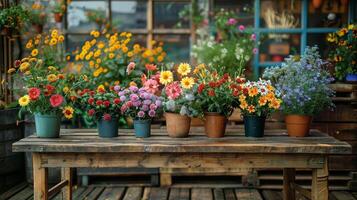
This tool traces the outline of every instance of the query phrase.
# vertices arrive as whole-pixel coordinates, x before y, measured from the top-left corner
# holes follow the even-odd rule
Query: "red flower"
[[[133,105],[132,101],[128,101],[126,104],[127,107],[131,107]]]
[[[103,101],[101,100],[97,100],[96,103],[97,106],[101,106],[103,103]]]
[[[249,89],[245,88],[244,87],[243,92],[246,96],[248,94],[248,90]]]
[[[228,72],[227,74],[226,72],[223,76],[223,79],[228,80],[229,76]]]
[[[63,102],[64,100],[63,96],[62,96],[58,94],[54,94],[56,95],[52,95],[50,98],[50,102],[52,107],[56,107],[60,106]]]
[[[88,114],[89,116],[93,116],[95,114],[95,110],[94,109],[90,109],[89,111],[88,109]]]
[[[216,87],[216,83],[212,81],[211,82],[210,81],[208,85],[210,86],[208,87],[215,88]]]
[[[31,100],[37,100],[39,98],[40,94],[40,89],[38,88],[29,88],[28,93]]]
[[[110,105],[110,101],[107,100],[103,102],[103,103],[105,107],[109,107]]]
[[[89,95],[92,96],[96,95],[95,94],[95,92],[93,91],[89,91]]]
[[[20,66],[21,62],[20,60],[16,60],[14,63],[14,64],[16,68]]]
[[[103,116],[103,120],[108,121],[112,120],[111,119],[111,115],[109,114],[104,114]]]
[[[121,102],[119,98],[116,98],[113,100],[114,104],[119,104]]]
[[[93,99],[92,97],[88,99],[88,102],[91,106],[94,102],[94,97]]]
[[[148,71],[155,71],[157,68],[157,66],[153,64],[146,64],[145,66]]]
[[[211,89],[211,90],[208,91],[208,95],[212,97],[216,96],[215,95],[215,91]]]
[[[198,87],[197,92],[198,90],[198,92],[200,95],[203,91],[205,87],[205,86],[202,82]]]
[[[47,95],[48,95],[52,94],[55,89],[55,87],[51,85],[46,85]]]
[[[238,90],[234,90],[233,92],[233,96],[235,96],[235,97],[239,95],[239,91]]]
[[[78,98],[76,96],[70,96],[71,101],[74,101]]]

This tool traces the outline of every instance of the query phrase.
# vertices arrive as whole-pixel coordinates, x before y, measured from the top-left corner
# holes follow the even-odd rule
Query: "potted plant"
[[[20,5],[16,5],[8,8],[5,8],[0,11],[0,28],[1,28],[4,35],[17,34],[19,33],[22,28],[28,20],[29,14],[30,13],[26,10]]]
[[[345,80],[348,82],[357,82],[357,24],[351,24],[346,27],[342,28],[335,33],[328,34],[327,40],[331,45],[331,50],[329,54],[329,58],[335,65],[335,77],[341,81]]]
[[[118,86],[112,87],[109,89],[105,89],[104,85],[99,85],[96,90],[84,89],[79,92],[79,102],[82,107],[79,109],[85,110],[89,116],[93,118],[97,123],[98,133],[100,137],[107,138],[117,137],[118,135],[119,122],[120,110],[122,104],[118,94],[120,87]]]
[[[122,90],[118,93],[122,102],[121,111],[122,115],[130,116],[133,120],[134,124],[134,128],[136,137],[145,138],[150,137],[151,131],[151,120],[159,115],[162,103],[161,99],[157,95],[153,94],[148,91],[143,87],[139,88],[135,86],[131,86],[127,89]]]
[[[211,138],[218,138],[224,136],[226,127],[227,117],[231,115],[233,111],[235,99],[233,95],[233,88],[230,86],[233,82],[231,77],[226,73],[223,75],[219,75],[216,71],[208,70],[202,67],[195,72],[198,76],[197,98],[198,106],[200,111],[204,116],[205,131],[207,136]]]
[[[177,79],[173,77],[173,73],[170,71],[162,71],[160,74],[160,83],[166,86],[164,88],[162,91],[163,103],[163,109],[165,113],[166,124],[168,135],[171,137],[179,138],[188,136],[190,129],[191,121],[191,117],[197,116],[198,113],[194,106],[196,99],[196,92],[197,87],[195,79],[189,75],[191,72],[191,66],[186,63],[180,63],[177,68],[177,73],[178,77]]]
[[[328,86],[333,80],[328,71],[323,68],[324,61],[322,61],[318,52],[318,48],[316,47],[307,47],[304,53],[301,57],[293,56],[288,57],[282,65],[266,69],[263,75],[263,78],[270,79],[276,88],[277,92],[281,94],[282,100],[281,109],[286,115],[285,119],[288,133],[291,136],[304,137],[309,133],[309,129],[312,117],[322,111],[327,107],[333,106],[331,98],[334,94],[334,91]]]
[[[101,30],[106,23],[107,21],[106,15],[104,10],[97,9],[99,10],[91,10],[86,13],[88,21],[91,22],[95,23],[97,25],[97,29],[100,30]]]
[[[66,10],[65,0],[56,0],[54,3],[53,11],[54,15],[55,22],[57,23],[61,23],[62,21],[63,16]]]
[[[245,133],[245,137],[263,137],[266,117],[268,117],[271,113],[279,108],[281,103],[281,99],[277,97],[275,89],[269,81],[259,79],[261,80],[254,82],[249,81],[236,87],[237,90],[240,94],[238,99],[237,97],[237,102],[243,116],[244,121]]]
[[[47,16],[44,10],[44,6],[37,2],[33,4],[32,3],[32,8],[30,12],[30,20],[33,26],[37,33],[42,33],[43,31],[43,27],[47,20]]]
[[[35,115],[36,133],[38,137],[59,137],[60,119],[61,121],[60,115],[62,114],[69,119],[73,117],[73,109],[69,102],[66,102],[66,95],[63,90],[66,77],[62,71],[64,64],[61,60],[61,53],[63,49],[63,35],[58,34],[58,30],[52,30],[50,34],[38,35],[27,42],[27,49],[31,52],[30,55],[20,60],[15,61],[14,68],[9,68],[8,73],[16,73],[15,78],[19,79],[25,88],[24,95],[18,100],[21,107],[22,107],[21,111],[29,111]]]

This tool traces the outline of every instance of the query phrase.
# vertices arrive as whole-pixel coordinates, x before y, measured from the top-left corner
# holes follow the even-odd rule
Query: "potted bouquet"
[[[100,85],[95,91],[87,89],[81,90],[79,93],[79,97],[81,105],[85,107],[82,108],[87,111],[88,116],[92,117],[97,123],[98,132],[100,137],[107,138],[118,137],[119,120],[120,110],[122,104],[118,94],[120,87],[116,86],[108,90],[107,91],[103,85]]]
[[[197,100],[199,103],[200,112],[204,114],[205,131],[208,137],[214,138],[223,137],[225,133],[225,129],[227,120],[227,117],[231,115],[233,111],[235,99],[233,94],[233,90],[231,86],[233,82],[231,77],[226,73],[224,75],[220,75],[215,71],[210,71],[204,68],[196,70],[196,74],[198,75]]]
[[[43,27],[47,20],[47,16],[43,5],[40,4],[42,3],[37,2],[33,4],[32,3],[32,8],[30,12],[30,20],[37,33],[42,33],[43,31]]]
[[[308,134],[312,116],[322,111],[327,107],[333,106],[331,98],[334,96],[334,91],[329,86],[329,85],[333,79],[327,71],[323,67],[324,63],[321,59],[317,47],[307,47],[303,55],[299,58],[292,56],[286,59],[282,66],[267,68],[262,76],[265,78],[270,79],[277,89],[277,92],[281,94],[282,100],[281,109],[286,115],[285,120],[289,136],[305,137]]]
[[[236,87],[240,93],[238,100],[238,104],[243,116],[245,129],[245,137],[263,137],[266,117],[270,114],[275,110],[279,109],[282,100],[278,98],[276,94],[275,88],[271,85],[270,81],[261,80],[254,82],[247,82]]]
[[[54,18],[56,23],[60,23],[62,22],[63,14],[65,13],[66,9],[65,0],[56,0],[54,3],[53,11],[54,15]]]
[[[339,80],[343,81],[344,80],[353,82],[357,82],[357,25],[351,24],[339,30],[335,33],[328,34],[327,40],[331,45],[332,49],[329,54],[329,58],[335,63],[335,77]]]
[[[28,20],[29,14],[29,12],[19,5],[15,5],[8,8],[5,8],[0,11],[0,27],[3,31],[2,30],[3,34],[8,35],[12,34],[12,32],[18,33],[24,25]]]
[[[191,66],[186,63],[181,63],[177,69],[177,73],[180,77],[175,80],[171,71],[162,71],[160,74],[160,83],[166,86],[164,88],[162,91],[163,103],[163,109],[165,113],[166,123],[168,135],[171,137],[187,137],[190,131],[191,117],[196,116],[198,113],[194,106],[196,99],[196,88],[197,88],[195,79],[189,75],[191,72]]]
[[[22,107],[21,111],[29,111],[35,115],[36,133],[38,137],[58,137],[60,125],[60,116],[61,112],[68,119],[72,118],[74,109],[66,101],[66,95],[63,90],[66,77],[61,71],[63,64],[60,60],[60,54],[63,41],[63,35],[58,34],[58,30],[53,30],[50,35],[38,35],[34,38],[28,41],[26,47],[31,52],[29,56],[15,62],[14,67],[9,69],[7,73],[16,73],[18,80],[20,80],[24,86],[26,94],[19,99],[19,103]]]
[[[134,120],[134,125],[135,133],[136,137],[147,138],[145,137],[150,137],[151,131],[151,120],[159,115],[162,102],[160,98],[154,94],[153,94],[148,91],[143,87],[139,88],[135,86],[131,86],[127,89],[122,90],[118,93],[122,104],[120,109],[122,114],[129,116]]]

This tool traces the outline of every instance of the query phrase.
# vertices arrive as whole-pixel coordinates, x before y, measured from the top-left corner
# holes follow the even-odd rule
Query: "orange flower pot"
[[[309,132],[312,119],[312,117],[311,116],[301,115],[288,115],[285,117],[285,121],[287,130],[289,136],[296,137],[305,137]]]
[[[206,135],[210,138],[217,138],[224,137],[226,126],[227,119],[225,116],[221,115],[218,113],[205,113],[205,121],[204,119],[205,131]]]
[[[190,129],[191,119],[190,117],[174,113],[165,113],[166,123],[167,131],[169,136],[175,138],[179,138],[188,137]]]
[[[61,23],[62,21],[62,16],[64,16],[60,13],[54,13],[54,18],[56,23]]]

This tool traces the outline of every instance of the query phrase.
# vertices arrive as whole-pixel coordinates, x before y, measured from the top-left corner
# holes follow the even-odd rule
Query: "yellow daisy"
[[[32,54],[30,55],[34,57],[38,55],[38,49],[33,49],[31,53]]]
[[[21,64],[19,69],[20,69],[21,72],[23,72],[27,70],[29,67],[31,65],[27,62],[25,62]]]
[[[187,89],[191,89],[193,86],[195,82],[193,78],[191,77],[186,77],[181,80],[181,84],[182,88]]]
[[[72,107],[68,106],[67,106],[65,108],[64,106],[63,112],[64,116],[66,117],[64,118],[71,119],[73,117],[74,109]]]
[[[58,77],[54,74],[50,74],[47,76],[47,80],[50,82],[54,82],[57,81]]]
[[[187,63],[182,63],[178,66],[178,70],[177,71],[180,75],[185,76],[191,72],[191,66]]]
[[[160,74],[160,83],[165,85],[171,83],[173,80],[173,75],[171,71],[162,71]]]
[[[21,99],[20,97],[18,101],[19,105],[23,107],[28,105],[30,101],[29,95],[25,95],[21,97]]]

